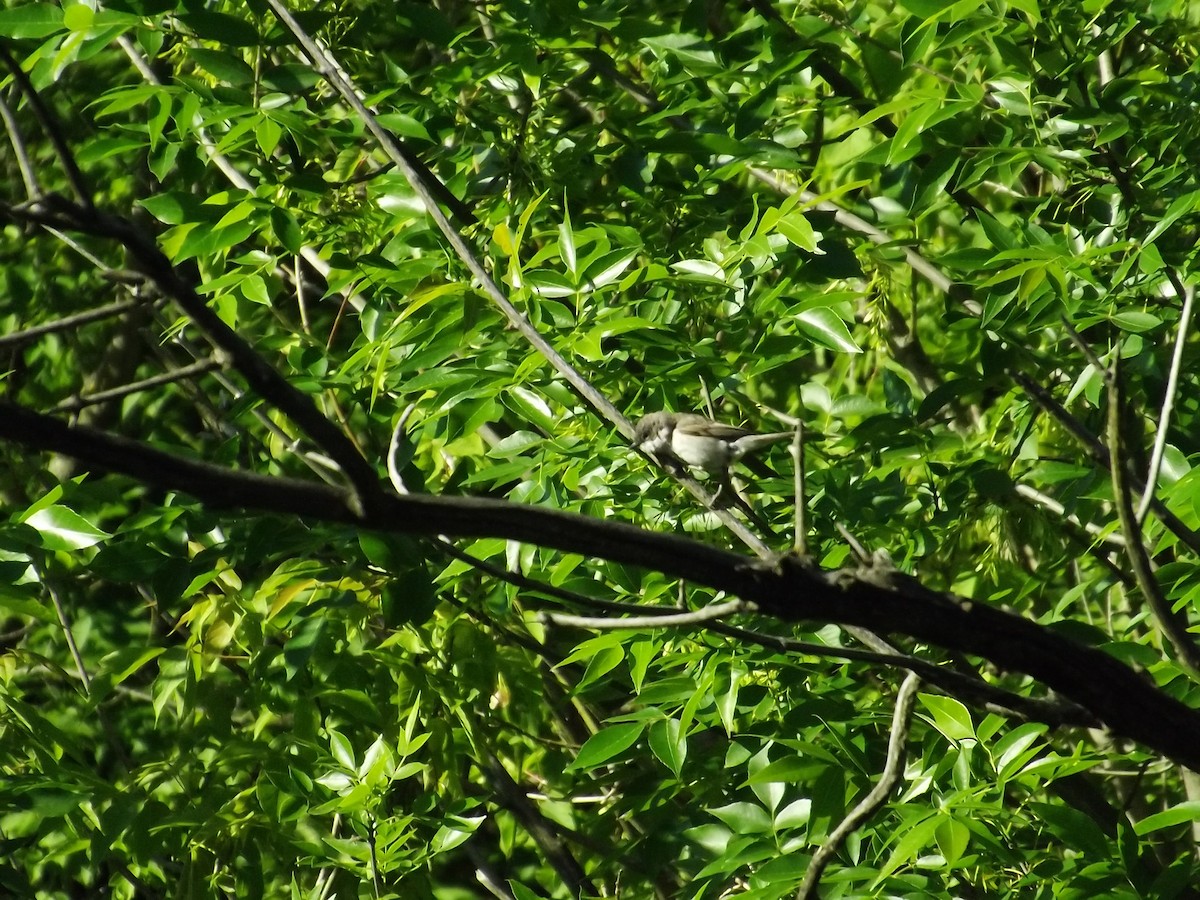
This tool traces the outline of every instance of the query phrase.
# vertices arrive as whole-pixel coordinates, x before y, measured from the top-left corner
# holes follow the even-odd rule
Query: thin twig
[[[543,618],[550,623],[558,626],[584,628],[605,631],[684,627],[711,622],[742,613],[754,612],[757,608],[754,604],[739,600],[733,600],[724,603],[711,605],[689,612],[652,616],[643,615],[620,619],[578,616],[560,613],[544,613]]]
[[[51,115],[38,92],[21,66],[9,52],[5,42],[0,41],[0,60],[9,70],[15,82],[29,103],[39,123],[49,139],[58,157],[65,176],[78,201],[86,208],[93,208],[93,199],[77,162],[72,154],[55,117]]]
[[[90,695],[92,682],[75,639],[71,622],[65,607],[57,591],[47,582],[43,580],[43,585],[51,599],[64,634],[65,639],[76,668],[79,678],[83,685],[85,695]]]
[[[848,813],[813,856],[796,896],[798,900],[810,900],[817,896],[817,889],[821,876],[848,836],[882,807],[902,776],[913,707],[921,679],[911,672],[904,680],[899,690],[893,715],[885,766],[878,782],[865,798]]]
[[[794,438],[790,448],[794,466],[795,539],[794,544],[795,552],[803,557],[808,555],[808,539],[805,444],[804,426],[802,421],[797,420],[794,431]]]
[[[1109,369],[1093,348],[1079,333],[1064,314],[1061,321],[1070,339],[1092,367],[1103,377],[1107,380],[1110,376]]]
[[[632,438],[633,426],[619,410],[569,363],[509,300],[461,233],[449,220],[438,204],[446,190],[427,169],[415,167],[408,153],[368,109],[350,80],[342,75],[336,59],[305,31],[280,0],[267,0],[268,4],[305,50],[320,72],[357,114],[385,152],[405,176],[439,229],[489,297],[513,326],[593,408],[627,438]],[[771,551],[764,541],[726,510],[715,511],[727,528],[762,558],[770,558]],[[694,495],[711,505],[711,500],[697,481],[675,472],[677,478]],[[435,197],[431,184],[442,187]]]
[[[991,684],[978,677],[950,669],[908,654],[878,650],[866,650],[855,647],[835,647],[758,631],[722,622],[708,623],[707,630],[784,653],[808,655],[816,658],[863,662],[903,669],[916,674],[943,693],[972,704],[976,703],[991,712],[1025,721],[1039,721],[1055,726],[1095,727],[1099,721],[1084,708],[1069,700],[1052,700],[1023,696]]]
[[[370,855],[369,862],[375,900],[379,900],[382,895],[382,888],[378,863],[377,840],[377,825],[375,816],[368,814],[368,839]]]
[[[37,178],[36,171],[29,156],[25,141],[15,116],[4,97],[0,92],[0,117],[4,121],[24,183],[27,199],[35,199],[41,196],[42,191]]]
[[[1095,464],[1107,471],[1111,469],[1110,456],[1107,447],[1087,429],[1080,420],[1068,411],[1042,386],[1016,370],[1010,370],[1009,375],[1041,408],[1052,416],[1072,434],[1084,448]],[[1200,533],[1190,527],[1157,498],[1153,498],[1150,509],[1169,531],[1195,553],[1200,554]],[[1129,472],[1126,476],[1132,489],[1137,490],[1142,486]]]
[[[1119,368],[1120,356],[1116,353],[1109,382],[1107,428],[1109,458],[1114,500],[1126,542],[1126,551],[1140,588],[1163,634],[1174,649],[1180,661],[1194,677],[1200,676],[1200,650],[1192,641],[1188,633],[1186,620],[1177,616],[1164,596],[1158,582],[1140,530],[1137,524],[1126,472],[1126,460],[1122,449],[1121,424],[1123,413],[1122,383]]]
[[[6,335],[0,336],[0,348],[29,342],[48,334],[75,329],[87,323],[114,316],[136,309],[144,304],[141,298],[116,302],[60,318],[50,322]]]
[[[69,398],[54,407],[54,412],[75,412],[85,407],[118,399],[159,386],[193,378],[221,368],[223,362],[213,359],[199,361],[175,370],[103,391]]]
[[[1195,286],[1188,285],[1185,289],[1183,306],[1161,409],[1145,485],[1135,519],[1140,526],[1144,522],[1153,502],[1162,465],[1173,407],[1178,390],[1178,384],[1185,344],[1187,338],[1195,293]]]
[[[1126,545],[1125,539],[1120,532],[1111,532],[1092,522],[1084,522],[1075,515],[1066,512],[1065,506],[1054,498],[1041,492],[1029,485],[1017,481],[1015,487],[1016,493],[1031,503],[1052,513],[1097,539],[1114,547],[1123,549]]]

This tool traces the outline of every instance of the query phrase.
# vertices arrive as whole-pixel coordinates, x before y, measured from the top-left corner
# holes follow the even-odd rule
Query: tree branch
[[[1175,651],[1180,661],[1190,672],[1193,678],[1200,676],[1200,650],[1192,641],[1188,633],[1186,620],[1174,612],[1162,592],[1146,549],[1142,532],[1137,522],[1127,475],[1128,464],[1122,449],[1121,426],[1124,405],[1118,353],[1114,357],[1113,366],[1108,379],[1108,409],[1107,426],[1108,450],[1114,499],[1125,539],[1126,551],[1141,591],[1146,600],[1161,631]]]
[[[172,299],[217,348],[227,355],[231,364],[257,393],[287,415],[326,453],[335,461],[356,490],[350,502],[366,507],[382,493],[378,476],[350,439],[321,413],[311,398],[297,389],[263,358],[248,341],[228,325],[211,309],[189,281],[185,280],[153,241],[127,220],[98,210],[80,207],[61,197],[49,195],[42,201],[17,208],[7,207],[8,214],[55,227],[62,227],[117,240],[161,293]]]
[[[544,618],[550,623],[558,626],[584,628],[606,631],[683,627],[712,622],[730,616],[755,611],[753,604],[737,599],[723,603],[709,605],[696,610],[658,615],[638,615],[628,618],[590,617],[559,613],[543,613]]]
[[[837,826],[814,855],[797,892],[797,900],[808,900],[817,896],[817,886],[824,870],[850,834],[881,808],[901,778],[911,721],[911,715],[920,679],[911,672],[904,680],[898,693],[892,721],[891,732],[884,769],[877,784],[860,803],[855,806]]]
[[[1116,733],[1136,740],[1200,772],[1200,715],[1115,658],[999,608],[931,590],[896,571],[876,572],[860,569],[825,572],[794,556],[772,561],[757,560],[684,538],[556,510],[489,499],[381,494],[376,505],[356,510],[347,490],[309,482],[244,473],[185,458],[94,429],[70,425],[11,403],[0,402],[0,437],[24,446],[71,456],[90,468],[108,469],[161,489],[183,491],[212,506],[292,515],[386,532],[464,537],[501,537],[655,570],[733,595],[786,622],[829,623],[894,633],[987,659],[1002,669],[1028,674],[1088,711]]]

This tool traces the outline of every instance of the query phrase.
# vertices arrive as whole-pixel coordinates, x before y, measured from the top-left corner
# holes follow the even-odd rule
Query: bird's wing
[[[679,417],[676,423],[676,429],[683,432],[730,442],[736,441],[754,433],[752,431],[736,426],[713,422],[701,416],[695,415],[687,415]]]

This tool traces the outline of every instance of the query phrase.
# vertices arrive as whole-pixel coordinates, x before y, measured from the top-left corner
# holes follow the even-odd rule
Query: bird
[[[700,469],[721,478],[723,483],[727,481],[730,466],[735,462],[772,444],[792,437],[792,432],[757,433],[744,428],[718,423],[698,414],[658,411],[643,416],[635,426],[634,443],[644,452],[662,462],[678,462],[690,467]]]

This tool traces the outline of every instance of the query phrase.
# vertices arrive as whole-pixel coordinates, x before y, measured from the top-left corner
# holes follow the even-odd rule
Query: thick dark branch
[[[721,591],[757,605],[762,612],[790,622],[830,623],[910,636],[916,640],[982,657],[1004,670],[1026,673],[1086,709],[1115,733],[1133,739],[1200,772],[1200,715],[1113,657],[996,607],[929,590],[914,579],[891,570],[825,572],[794,556],[766,563],[684,538],[551,509],[488,499],[385,494],[370,508],[358,512],[348,491],[324,485],[238,472],[173,455],[99,430],[69,426],[48,416],[8,403],[0,403],[0,438],[25,446],[72,456],[85,465],[115,471],[163,489],[183,491],[212,506],[255,510],[343,523],[378,531],[459,537],[501,537],[652,569]]]

